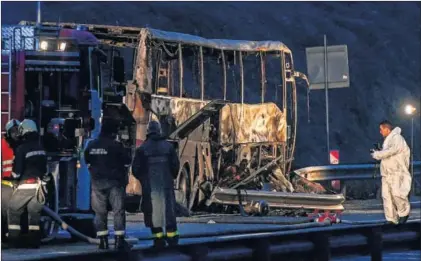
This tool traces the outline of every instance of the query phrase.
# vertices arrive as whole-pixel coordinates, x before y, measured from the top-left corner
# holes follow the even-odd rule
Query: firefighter
[[[9,201],[12,195],[15,186],[15,182],[12,176],[12,169],[15,151],[19,143],[18,127],[20,123],[17,119],[12,119],[6,124],[5,129],[6,133],[2,139],[1,150],[2,170],[1,183],[1,207],[2,229],[2,242],[6,242],[7,240],[6,234],[8,233],[7,212]]]
[[[179,169],[179,161],[175,150],[172,145],[161,136],[161,128],[159,123],[155,121],[151,121],[148,125],[147,130],[147,139],[136,151],[132,167],[134,176],[139,180],[142,185],[143,196],[142,205],[145,225],[150,228],[154,238],[154,247],[161,248],[165,246],[166,242],[170,245],[178,245],[178,234],[176,221],[175,208],[176,201],[173,186],[173,181],[177,176]],[[163,231],[164,227],[166,231],[166,236]]]
[[[41,187],[41,180],[47,172],[47,159],[45,150],[39,143],[39,139],[37,127],[34,121],[26,119],[19,124],[19,134],[22,139],[21,145],[17,148],[12,175],[17,181],[17,187],[13,193],[9,202],[8,215],[9,223],[8,227],[9,231],[9,239],[14,246],[21,246],[31,248],[39,248],[41,242],[40,223],[40,217],[42,208],[44,203],[43,190]],[[28,213],[28,233],[24,239],[20,233],[22,228],[20,224],[21,218],[26,209]]]
[[[124,200],[126,195],[125,188],[128,182],[127,167],[131,164],[131,159],[121,143],[115,140],[118,129],[118,123],[110,119],[103,120],[99,138],[90,142],[84,152],[85,160],[89,167],[92,183],[92,194],[91,199],[92,207],[95,213],[95,225],[97,232],[97,236],[100,240],[99,249],[108,249],[108,229],[107,225],[108,211],[108,205],[110,205],[114,214],[115,249],[120,250],[126,250],[130,247],[125,240],[125,229],[126,225],[125,208]]]

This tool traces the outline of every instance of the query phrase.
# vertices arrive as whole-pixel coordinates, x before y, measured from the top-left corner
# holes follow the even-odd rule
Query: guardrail
[[[391,249],[420,249],[420,219],[396,226],[387,224],[350,225],[338,224],[326,227],[267,233],[261,233],[237,235],[232,235],[210,238],[205,241],[184,243],[179,246],[158,251],[152,248],[138,245],[133,248],[131,252],[122,254],[114,251],[95,251],[87,252],[77,255],[71,252],[60,257],[41,258],[31,258],[31,260],[55,260],[59,261],[76,260],[80,261],[89,260],[133,260],[146,261],[169,260],[174,261],[178,260],[195,261],[232,260],[256,260],[260,261],[281,260],[329,260],[333,257],[345,256],[349,254],[371,254],[371,260],[382,260],[382,254],[383,248]]]
[[[311,181],[319,181],[342,180],[352,180],[371,179],[375,179],[380,178],[380,164],[346,164],[342,165],[335,165],[319,166],[307,167],[296,170],[294,172],[302,177],[307,179]],[[414,176],[421,176],[421,161],[414,161]]]
[[[332,210],[344,210],[342,203],[346,200],[342,194],[330,195],[321,194],[299,193],[276,192],[268,191],[246,190],[241,190],[243,199],[242,200],[244,205],[253,201],[265,200],[271,208],[282,208],[305,209]],[[226,205],[238,205],[239,200],[238,197],[237,190],[233,189],[216,187],[209,202]]]

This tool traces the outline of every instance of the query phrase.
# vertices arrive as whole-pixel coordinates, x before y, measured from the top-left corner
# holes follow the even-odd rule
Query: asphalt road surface
[[[279,217],[272,216],[268,217],[244,217],[229,215],[207,215],[207,216],[183,218],[178,218],[180,235],[189,236],[221,232],[227,233],[234,232],[239,233],[251,230],[256,233],[263,229],[279,228],[282,223],[289,223],[292,221],[301,221],[307,218]],[[2,260],[29,260],[34,256],[49,256],[57,254],[64,255],[77,252],[81,253],[85,252],[96,251],[96,246],[87,244],[82,242],[62,245],[44,246],[36,250],[24,250],[16,249],[2,250]],[[376,200],[368,200],[366,201],[350,201],[345,204],[345,210],[340,219],[351,221],[384,221],[384,217],[381,202]],[[152,241],[147,239],[151,236],[150,230],[143,225],[141,214],[127,215],[127,237],[142,238],[136,246],[136,248],[143,248],[152,245]],[[403,251],[394,253],[386,253],[383,260],[420,260],[420,251]],[[412,210],[410,215],[410,219],[421,219],[421,213],[420,202],[418,198],[412,199]],[[204,238],[199,238],[189,239],[180,239],[180,244],[186,244],[190,242],[204,241]],[[369,257],[364,257],[354,256],[347,259],[334,259],[337,260],[370,260]],[[245,221],[274,223],[272,224],[240,224]],[[113,235],[113,229],[112,214],[109,218],[110,235]],[[60,236],[63,240],[71,236],[65,231],[60,231]],[[224,220],[229,222],[238,221],[238,224],[223,224]],[[337,224],[334,226],[349,226],[351,225]],[[230,236],[226,235],[218,238]]]
[[[388,252],[384,252],[383,255],[382,260],[387,261],[417,261],[421,260],[421,251],[417,250],[402,250],[404,251]],[[360,256],[354,255],[356,256],[351,256],[339,258],[335,258],[331,260],[333,261],[371,261],[371,257],[369,256]]]

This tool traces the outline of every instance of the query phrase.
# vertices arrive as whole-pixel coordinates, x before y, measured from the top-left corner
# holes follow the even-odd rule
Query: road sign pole
[[[414,117],[412,114],[411,119],[411,146],[410,150],[411,152],[410,156],[411,162],[410,168],[411,172],[411,187],[412,195],[416,196],[415,195],[415,190],[414,173],[414,165],[413,167],[414,161]]]
[[[330,162],[330,149],[329,130],[329,109],[328,90],[328,70],[327,43],[327,38],[325,34],[324,37],[324,62],[325,82],[325,97],[326,117],[326,130],[327,148],[328,162]]]

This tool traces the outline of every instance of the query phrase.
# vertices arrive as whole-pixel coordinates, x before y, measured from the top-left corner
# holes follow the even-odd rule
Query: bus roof
[[[141,33],[146,34],[149,39],[171,43],[179,43],[185,45],[201,46],[215,49],[231,51],[258,52],[272,52],[285,51],[290,52],[290,49],[283,43],[279,41],[258,41],[240,40],[218,39],[209,39],[194,35],[182,33],[166,31],[150,28],[103,25],[89,24],[61,23],[43,22],[42,26],[59,26],[65,28],[75,29],[80,25],[86,27],[88,31],[95,35],[100,41],[105,40],[112,39],[109,44],[114,45],[118,45],[123,43],[123,45],[133,45],[133,43],[138,41]],[[21,21],[20,25],[31,25],[36,24],[33,22],[25,21]]]
[[[199,36],[175,32],[171,32],[149,28],[142,28],[142,32],[147,32],[149,39],[160,40],[166,42],[180,43],[181,44],[190,45],[201,46],[214,49],[236,51],[253,52],[257,52],[261,51],[263,52],[284,51],[289,49],[286,45],[279,41],[255,41],[239,40],[217,39],[207,39]]]

